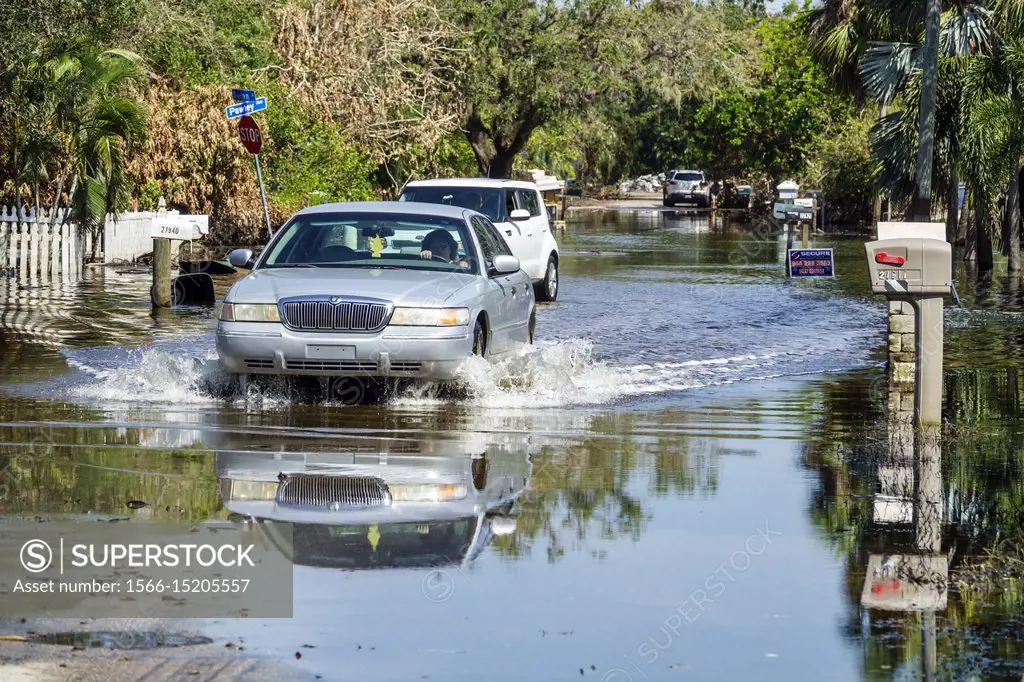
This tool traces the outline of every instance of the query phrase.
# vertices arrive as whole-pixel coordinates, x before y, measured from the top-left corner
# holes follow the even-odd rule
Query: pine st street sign
[[[252,101],[246,101],[228,106],[225,110],[228,119],[235,119],[267,108],[267,102],[265,97],[260,97]]]

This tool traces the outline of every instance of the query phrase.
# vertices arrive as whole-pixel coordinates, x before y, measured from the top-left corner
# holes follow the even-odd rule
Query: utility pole
[[[925,31],[922,88],[920,106],[918,148],[913,209],[915,222],[927,222],[931,220],[931,201],[932,189],[931,184],[935,143],[935,118],[937,81],[940,16],[940,0],[926,0]]]

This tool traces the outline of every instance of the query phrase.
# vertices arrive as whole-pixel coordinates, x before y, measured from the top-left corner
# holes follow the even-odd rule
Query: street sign
[[[228,106],[225,110],[228,118],[233,119],[259,111],[263,110],[267,108],[267,102],[265,97],[260,97],[252,101],[248,101]]]
[[[824,249],[788,249],[788,261],[789,277],[794,278],[834,278],[833,248]]]
[[[239,137],[242,143],[251,154],[257,154],[261,151],[262,145],[262,138],[260,129],[256,121],[249,116],[242,116],[238,124]]]
[[[209,215],[180,215],[176,216],[157,217],[152,223],[151,238],[157,238],[188,241],[201,238],[209,232]]]
[[[254,101],[257,99],[254,91],[246,89],[232,89],[232,99],[236,102],[247,102]]]

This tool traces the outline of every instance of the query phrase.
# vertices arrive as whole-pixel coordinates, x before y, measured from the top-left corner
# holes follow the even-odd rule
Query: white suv
[[[676,203],[694,203],[699,207],[706,208],[710,206],[710,185],[707,181],[703,172],[691,170],[675,170],[668,173],[668,180],[663,189],[663,205],[670,207],[674,207]]]
[[[534,183],[524,181],[489,179],[438,179],[409,182],[403,189],[398,201],[405,201],[453,205],[474,210],[487,216],[499,230],[514,255],[520,260],[521,267],[533,281],[537,301],[553,301],[557,298],[559,257],[558,248],[540,192]]]

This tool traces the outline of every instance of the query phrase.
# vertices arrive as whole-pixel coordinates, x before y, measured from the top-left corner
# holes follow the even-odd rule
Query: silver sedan
[[[532,342],[536,308],[530,281],[493,224],[485,216],[463,208],[431,204],[385,202],[323,204],[300,211],[276,233],[254,264],[251,250],[233,250],[228,259],[238,267],[252,267],[252,272],[233,286],[224,298],[215,341],[221,363],[232,373],[327,376],[355,376],[450,380],[470,354],[497,358]]]

